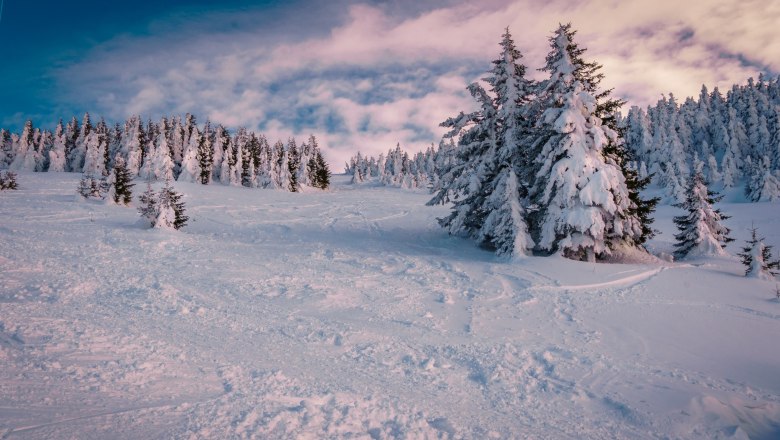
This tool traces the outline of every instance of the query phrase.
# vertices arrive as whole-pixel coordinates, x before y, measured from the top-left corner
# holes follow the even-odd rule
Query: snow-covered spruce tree
[[[64,130],[65,130],[62,120],[60,120],[56,128],[53,141],[54,141],[52,149],[48,151],[49,163],[47,170],[50,172],[61,172],[65,171],[66,163],[66,139]]]
[[[132,188],[136,185],[132,183],[133,177],[127,167],[123,158],[120,155],[116,160],[109,181],[113,187],[112,195],[114,203],[128,205],[132,200]]]
[[[363,167],[356,163],[356,164],[353,168],[352,173],[352,177],[350,181],[351,184],[360,184],[366,181],[367,179],[366,173]]]
[[[279,139],[274,145],[272,149],[272,183],[268,188],[279,189],[287,189],[289,186],[289,175],[288,156],[283,142]]]
[[[229,139],[229,135],[223,126],[218,124],[213,133],[213,140],[212,145],[213,153],[212,158],[211,181],[220,181],[222,163],[225,152],[225,138]]]
[[[733,241],[728,235],[730,230],[721,224],[721,221],[730,218],[721,214],[720,210],[714,209],[712,205],[722,199],[722,197],[707,189],[707,185],[701,173],[695,173],[689,179],[686,194],[686,200],[682,204],[674,205],[688,211],[686,215],[674,217],[674,222],[677,226],[679,233],[675,235],[676,243],[675,259],[680,259],[691,256],[723,255],[725,253],[723,249],[727,243]]]
[[[311,182],[313,187],[325,190],[329,188],[330,184],[331,173],[328,165],[319,149],[316,149],[313,157],[315,164]]]
[[[120,153],[122,146],[124,131],[122,124],[118,123],[115,123],[114,127],[109,133],[109,145],[107,150],[109,158],[108,157],[109,163],[108,161],[107,169],[112,169],[114,165],[116,158],[120,157]]]
[[[300,165],[298,173],[298,181],[300,185],[316,187],[313,183],[313,169],[309,169],[309,165],[313,159],[316,163],[316,155],[319,150],[319,146],[316,137],[311,133],[308,140],[302,144],[300,151]]]
[[[158,215],[154,227],[163,228],[172,228],[178,230],[186,225],[188,218],[185,214],[185,205],[182,200],[182,195],[176,192],[171,185],[170,180],[166,180],[165,186],[160,191],[158,195]]]
[[[223,127],[219,125],[217,133],[217,144],[222,150],[222,156],[217,170],[215,164],[215,172],[218,171],[218,180],[224,185],[232,185],[236,184],[232,180],[234,174],[230,171],[234,168],[235,162],[235,155],[234,155],[232,138],[227,130]]]
[[[180,171],[177,178],[178,181],[189,182],[195,182],[200,180],[201,172],[200,162],[198,159],[198,152],[201,139],[201,135],[197,127],[193,127],[192,132],[188,137],[187,143],[183,148],[182,158],[179,167]]]
[[[17,178],[17,174],[12,171],[2,171],[0,174],[0,190],[18,190]]]
[[[14,158],[9,167],[10,170],[17,171],[36,171],[36,164],[39,160],[36,155],[35,142],[35,129],[31,120],[27,120],[21,135],[13,148],[14,152]]]
[[[153,151],[149,154],[147,154],[139,173],[140,178],[155,180],[169,180],[173,178],[173,171],[174,165],[166,137],[164,132],[156,134],[157,141],[149,144],[148,148]],[[154,133],[155,129],[152,126],[150,132]]]
[[[616,126],[611,127],[618,133],[618,137],[610,140],[603,150],[605,155],[618,164],[625,179],[626,187],[628,191],[629,203],[627,211],[629,216],[638,220],[639,224],[639,234],[635,234],[632,239],[633,243],[638,246],[643,246],[650,239],[655,236],[656,231],[651,226],[654,220],[652,216],[660,199],[659,197],[647,198],[642,197],[641,193],[651,182],[653,175],[647,173],[646,168],[644,170],[635,168],[638,161],[634,152],[626,148],[622,133],[624,129]],[[608,125],[614,125],[615,119],[608,119]]]
[[[780,268],[780,261],[772,259],[771,246],[764,245],[763,238],[758,237],[757,228],[753,227],[751,230],[751,239],[747,241],[746,246],[742,248],[742,252],[738,254],[741,258],[743,264],[746,268],[745,276],[750,277],[764,279],[772,279],[777,275]]]
[[[236,186],[242,186],[243,182],[242,175],[244,168],[244,152],[245,136],[241,129],[239,129],[233,139],[233,161],[231,162],[230,175],[230,184]]]
[[[13,160],[13,152],[12,148],[11,135],[9,131],[0,128],[0,169],[6,169],[10,164]]]
[[[112,157],[110,153],[110,147],[112,135],[110,130],[105,120],[102,117],[95,129],[98,137],[98,148],[99,154],[102,154],[103,166],[102,176],[108,176],[112,162]]]
[[[546,108],[538,124],[541,132],[536,136],[543,141],[542,150],[536,160],[539,166],[531,192],[532,199],[539,208],[538,221],[533,227],[539,249],[549,252],[556,252],[573,259],[592,261],[598,257],[609,255],[616,246],[635,247],[641,238],[642,231],[640,219],[630,211],[631,205],[625,177],[614,157],[603,150],[608,146],[619,142],[617,133],[603,124],[597,115],[599,111],[597,99],[589,90],[593,90],[592,78],[600,79],[603,74],[593,73],[600,66],[577,61],[583,50],[572,43],[570,25],[561,25],[550,39],[552,49],[542,70],[550,72],[550,78],[542,83],[540,92],[542,103]]]
[[[77,190],[78,195],[84,199],[104,200],[110,189],[110,185],[105,177],[99,179],[90,174],[84,173],[81,178]]]
[[[485,156],[495,142],[494,125],[496,118],[496,109],[492,99],[479,84],[473,83],[468,86],[468,90],[480,107],[477,111],[466,114],[462,112],[457,116],[442,122],[441,126],[451,129],[444,138],[459,138],[458,144],[452,156],[452,162],[448,168],[443,171],[441,178],[441,188],[428,203],[428,205],[442,204],[452,201],[462,200],[468,197],[470,193],[477,191],[477,183],[483,180],[482,175],[486,174],[484,169],[487,164],[471,159]],[[396,151],[390,150],[385,163],[384,184],[392,184],[397,170],[402,167],[401,160],[400,147],[396,147]],[[454,218],[442,226],[449,225]],[[462,215],[467,213],[467,208]]]
[[[137,209],[141,217],[143,224],[147,227],[154,227],[157,217],[158,212],[157,201],[157,195],[152,188],[150,180],[147,180],[147,189],[139,196],[139,205]]]
[[[198,179],[200,183],[205,185],[211,182],[214,153],[214,134],[212,131],[210,122],[208,119],[204,126],[204,130],[198,140],[197,157],[199,164],[200,175]]]
[[[75,137],[73,146],[68,159],[71,171],[76,172],[82,172],[87,151],[86,141],[93,129],[91,122],[89,113],[85,113],[81,126]]]
[[[140,205],[138,209],[144,224],[151,228],[172,229],[179,229],[186,225],[188,218],[185,214],[185,204],[181,201],[182,195],[178,193],[172,188],[170,179],[167,179],[164,186],[158,193],[154,192],[149,181],[147,181],[147,190],[139,197]]]
[[[468,89],[481,106],[481,111],[447,120],[442,125],[452,129],[449,136],[460,135],[461,139],[452,170],[442,178],[445,182],[431,203],[444,202],[449,196],[454,198],[453,212],[440,220],[440,224],[452,234],[471,237],[481,245],[494,249],[501,255],[523,256],[533,247],[526,222],[527,191],[517,176],[523,174],[530,161],[525,143],[530,126],[528,105],[531,97],[532,83],[525,78],[525,66],[519,63],[522,55],[516,48],[507,28],[500,44],[502,50],[485,80],[491,87],[492,97],[478,84],[471,84]]]
[[[83,143],[85,151],[84,161],[82,168],[84,174],[91,176],[100,176],[104,175],[106,171],[105,166],[105,144],[101,141],[101,137],[97,131],[98,130],[92,130],[87,136]]]
[[[143,146],[145,142],[145,134],[142,127],[140,117],[136,116],[132,116],[125,124],[124,133],[121,139],[119,154],[125,158],[127,169],[133,177],[138,176],[142,163]]]
[[[771,162],[768,156],[765,155],[758,166],[753,170],[751,178],[747,182],[745,188],[745,192],[748,199],[753,202],[766,201],[775,201],[780,199],[780,182],[771,169]]]
[[[254,150],[256,150],[258,146],[258,142],[256,137],[252,132],[251,136],[244,128],[240,128],[237,137],[237,145],[239,153],[241,156],[241,171],[240,175],[241,185],[245,187],[254,187],[256,183],[256,176],[255,157]]]
[[[78,195],[85,199],[90,197],[92,193],[92,179],[88,176],[84,174],[81,178],[78,185],[77,190]]]
[[[643,247],[646,242],[654,236],[656,232],[651,226],[654,220],[652,215],[661,199],[657,197],[645,198],[640,194],[651,182],[653,175],[637,167],[638,161],[637,156],[634,151],[628,148],[624,137],[625,129],[619,125],[618,110],[625,102],[619,99],[610,98],[611,89],[599,92],[596,86],[604,77],[598,72],[602,66],[595,63],[584,63],[594,68],[589,70],[591,79],[585,78],[591,86],[591,91],[596,93],[597,102],[596,115],[602,120],[602,124],[617,133],[617,137],[608,137],[608,143],[604,147],[602,151],[607,160],[617,164],[623,174],[628,192],[629,201],[627,211],[627,217],[632,224],[633,236],[625,237],[634,245]],[[581,49],[580,55],[585,49]]]
[[[624,176],[629,199],[627,220],[634,235],[623,237],[633,245],[641,246],[656,234],[651,225],[654,220],[651,216],[661,198],[642,198],[641,193],[650,183],[653,176],[637,167],[637,155],[627,145],[624,135],[627,131],[620,127],[618,110],[625,104],[624,100],[611,97],[612,89],[601,90],[599,86],[605,75],[601,71],[603,66],[596,61],[586,62],[582,57],[587,50],[578,46],[572,39],[576,34],[570,23],[559,27],[558,32],[565,33],[569,41],[567,49],[575,69],[573,76],[584,85],[585,90],[596,98],[596,107],[595,116],[602,120],[602,125],[617,133],[617,137],[608,136],[608,142],[604,147],[602,152],[607,162],[617,164]],[[635,122],[638,129],[639,144],[650,141],[650,135],[646,123],[646,116],[640,111]]]
[[[298,170],[301,165],[300,160],[300,154],[294,138],[289,138],[287,146],[287,151],[288,157],[287,164],[288,166],[289,192],[298,192],[300,189],[300,185],[298,181]]]
[[[433,183],[430,189],[431,193],[434,194],[438,193],[449,183],[442,178],[444,177],[454,164],[454,160],[457,148],[455,144],[454,140],[451,136],[449,139],[442,138],[436,151],[434,157],[434,163],[432,181]],[[380,159],[384,162],[384,158],[380,155]]]
[[[258,148],[256,162],[258,164],[256,170],[256,186],[259,188],[273,188],[273,151],[267,139],[264,135],[260,135],[258,139]]]

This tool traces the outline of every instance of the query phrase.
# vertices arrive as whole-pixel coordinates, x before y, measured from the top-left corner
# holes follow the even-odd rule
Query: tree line
[[[233,135],[222,125],[211,126],[210,120],[199,126],[194,115],[188,114],[183,118],[177,116],[143,124],[140,116],[133,116],[123,123],[110,127],[102,118],[95,125],[87,112],[80,123],[75,117],[65,125],[61,119],[53,132],[36,128],[29,119],[19,135],[0,128],[0,168],[12,171],[77,172],[95,176],[108,176],[120,157],[131,177],[152,180],[174,180],[208,184],[216,182],[226,185],[279,189],[295,192],[303,185],[324,189],[329,187],[330,171],[314,135],[300,145],[291,137],[286,143],[279,141],[271,145],[265,136],[240,127]]]
[[[688,97],[681,105],[672,93],[664,97],[654,105],[646,108],[632,107],[619,124],[625,135],[626,147],[633,153],[640,176],[653,175],[653,180],[666,189],[670,200],[679,202],[685,199],[686,180],[694,173],[701,172],[710,185],[729,188],[742,184],[747,199],[751,201],[772,201],[780,199],[780,76],[770,81],[761,74],[755,82],[751,77],[745,85],[735,85],[723,95],[716,86],[711,93],[704,85],[698,98]]]

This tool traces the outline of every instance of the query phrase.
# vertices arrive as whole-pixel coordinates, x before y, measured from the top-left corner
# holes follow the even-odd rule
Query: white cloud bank
[[[534,76],[548,49],[547,37],[559,22],[571,22],[578,31],[578,43],[588,48],[587,56],[604,64],[605,87],[615,87],[615,94],[639,105],[653,104],[663,93],[671,92],[681,97],[697,94],[701,85],[728,87],[762,71],[780,72],[780,43],[775,28],[780,19],[780,2],[773,0],[683,2],[678,0],[636,1],[525,0],[512,2],[467,2],[428,7],[408,17],[398,16],[398,10],[358,3],[346,4],[343,17],[327,29],[301,29],[301,19],[281,35],[274,25],[274,34],[242,25],[238,30],[199,32],[196,24],[179,24],[169,32],[140,39],[121,38],[95,49],[88,59],[59,73],[72,99],[89,100],[95,112],[118,120],[132,114],[157,115],[190,112],[233,127],[241,125],[266,132],[271,138],[302,137],[315,132],[322,140],[332,164],[340,164],[357,149],[371,153],[383,152],[398,142],[413,149],[422,148],[443,134],[437,123],[471,106],[464,87],[490,67],[489,63],[497,54],[502,29],[508,25]],[[251,12],[242,12],[242,23],[251,22]],[[230,13],[213,18],[230,23]]]

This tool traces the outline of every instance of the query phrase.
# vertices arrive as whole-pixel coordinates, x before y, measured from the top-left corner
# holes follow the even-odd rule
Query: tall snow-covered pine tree
[[[723,249],[728,242],[733,241],[728,235],[730,230],[721,224],[722,220],[730,218],[721,214],[719,209],[713,209],[713,204],[720,201],[722,197],[707,189],[706,183],[701,173],[695,173],[689,179],[686,194],[686,200],[681,204],[675,205],[689,211],[686,215],[674,217],[674,222],[677,226],[679,231],[675,236],[676,242],[675,258],[679,259],[691,257],[721,255],[725,253]]]
[[[625,178],[619,165],[604,152],[605,147],[618,141],[618,133],[603,124],[599,116],[598,102],[592,91],[594,78],[600,80],[601,74],[592,74],[598,65],[577,62],[582,51],[571,40],[570,25],[561,25],[550,39],[552,49],[542,70],[549,72],[550,78],[542,83],[540,100],[546,108],[538,125],[544,143],[537,161],[539,167],[531,194],[540,211],[536,231],[538,248],[550,252],[557,252],[569,258],[591,261],[611,253],[614,247],[624,245],[633,246],[641,232],[640,221],[630,213],[629,195]]]

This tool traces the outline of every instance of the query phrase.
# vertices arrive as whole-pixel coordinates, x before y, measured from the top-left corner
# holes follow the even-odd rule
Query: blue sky
[[[85,0],[57,1],[4,0],[0,26],[0,50],[8,64],[0,71],[0,83],[7,86],[0,88],[1,117],[6,125],[13,122],[15,112],[27,117],[49,117],[53,107],[66,112],[83,112],[90,103],[61,101],[60,97],[65,91],[59,89],[58,75],[65,69],[87,59],[91,49],[114,40],[147,38],[156,35],[167,35],[166,24],[179,29],[189,21],[208,16],[216,12],[233,12],[237,14],[250,9],[266,11],[271,15],[278,14],[280,4],[287,4],[291,2],[265,1],[225,0],[218,2],[204,0],[124,1]],[[207,32],[224,32],[241,25],[238,19],[235,25],[227,22],[227,29],[205,28]]]
[[[58,119],[89,113],[117,122],[135,113],[156,119],[163,115],[190,112],[234,128],[240,125],[265,132],[271,138],[317,134],[330,153],[331,162],[337,163],[357,149],[372,153],[386,150],[398,142],[412,149],[423,148],[441,136],[440,121],[472,106],[464,86],[479,79],[497,53],[502,28],[509,26],[532,74],[537,75],[547,49],[547,37],[559,22],[572,22],[590,57],[604,64],[605,84],[633,104],[644,105],[655,102],[664,93],[673,92],[679,96],[697,95],[702,83],[724,87],[760,73],[780,72],[780,42],[774,29],[780,20],[780,2],[769,0],[712,0],[707,2],[583,0],[385,1],[338,0],[324,1],[169,0],[163,1],[51,1],[5,0],[0,27],[0,85],[0,127],[16,130],[30,117],[38,126],[51,127]]]

